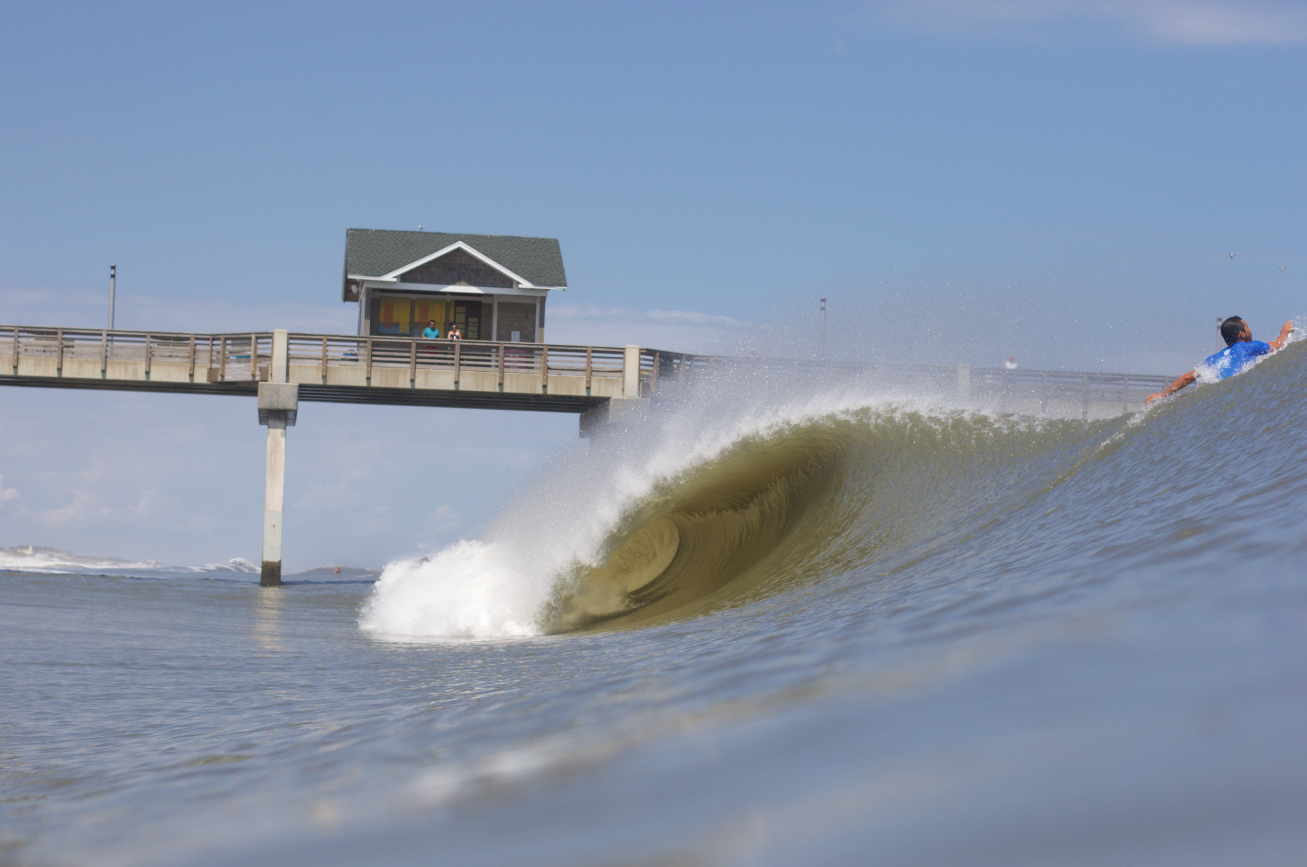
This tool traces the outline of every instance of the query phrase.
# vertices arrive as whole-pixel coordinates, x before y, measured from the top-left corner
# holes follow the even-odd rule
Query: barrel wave
[[[840,382],[819,393],[793,394],[762,380],[722,382],[669,408],[649,423],[563,457],[511,506],[482,542],[461,543],[424,563],[400,562],[387,568],[362,618],[365,630],[397,637],[484,636],[622,629],[693,617],[789,593],[834,593],[853,587],[877,589],[873,601],[889,611],[938,594],[943,605],[963,608],[991,585],[1009,602],[1027,595],[1054,600],[1121,571],[1171,570],[1179,558],[1206,556],[1213,532],[1239,532],[1212,520],[1233,487],[1273,492],[1282,441],[1249,449],[1243,438],[1260,426],[1302,430],[1296,390],[1305,356],[1299,344],[1229,382],[1201,386],[1145,413],[1098,422],[1003,415],[953,407],[946,396],[861,388],[857,382]]]

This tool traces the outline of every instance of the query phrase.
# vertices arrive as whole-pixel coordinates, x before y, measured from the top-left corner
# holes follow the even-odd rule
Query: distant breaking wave
[[[259,574],[260,568],[241,558],[234,558],[223,563],[188,566],[176,566],[161,564],[155,561],[81,555],[55,548],[32,546],[15,546],[0,549],[0,570],[23,571],[41,573],[92,573],[117,572],[148,575],[152,577],[165,577],[169,574],[220,573]]]
[[[404,561],[387,566],[360,617],[364,631],[398,638],[515,636],[641,626],[702,615],[855,574],[880,575],[886,582],[928,557],[964,571],[966,549],[1012,549],[1012,568],[1037,571],[1050,567],[1037,559],[1041,544],[1049,557],[1085,556],[1076,540],[1126,561],[1141,554],[1129,548],[1130,522],[1121,518],[1135,491],[1170,490],[1185,483],[1157,453],[1212,427],[1212,409],[1234,399],[1230,424],[1254,426],[1275,411],[1256,395],[1300,383],[1306,355],[1299,344],[1265,361],[1257,370],[1217,385],[1203,386],[1146,413],[1103,421],[984,415],[951,407],[947,397],[864,390],[850,382],[802,396],[762,381],[698,394],[648,425],[568,454],[518,497],[483,540],[459,542],[424,562]],[[1090,568],[1115,568],[1106,554]]]
[[[29,546],[17,546],[0,549],[0,569],[39,572],[74,572],[94,570],[121,569],[139,570],[157,568],[158,564],[150,560],[137,561],[122,559],[79,555],[56,548]]]

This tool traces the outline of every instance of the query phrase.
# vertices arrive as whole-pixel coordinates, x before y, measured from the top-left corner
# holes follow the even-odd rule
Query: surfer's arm
[[[1190,371],[1180,376],[1169,386],[1161,392],[1149,395],[1145,402],[1146,405],[1156,400],[1167,396],[1193,383],[1196,379],[1196,375],[1195,371]]]
[[[1282,327],[1279,337],[1275,340],[1270,342],[1269,345],[1272,351],[1277,351],[1283,348],[1288,338],[1294,330],[1294,323],[1288,320]]]

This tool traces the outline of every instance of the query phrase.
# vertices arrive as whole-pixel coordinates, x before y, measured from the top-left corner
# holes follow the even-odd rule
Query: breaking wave
[[[1134,521],[1150,520],[1135,491],[1163,498],[1184,481],[1158,456],[1211,427],[1211,412],[1235,400],[1238,423],[1250,425],[1290,399],[1307,357],[1296,345],[1239,378],[1195,389],[1146,413],[1102,421],[990,415],[953,408],[945,398],[843,385],[801,396],[764,382],[698,393],[643,425],[578,448],[562,458],[519,496],[482,540],[458,542],[427,560],[395,562],[385,569],[360,617],[363,630],[397,638],[515,636],[643,626],[743,605],[793,590],[916,575],[919,581],[984,579],[967,573],[968,557],[1005,552],[1007,568],[1047,574],[1050,569],[1111,569],[1141,555],[1129,548]],[[1210,476],[1209,466],[1187,466],[1183,471]],[[1203,489],[1209,480],[1196,477],[1188,488]]]

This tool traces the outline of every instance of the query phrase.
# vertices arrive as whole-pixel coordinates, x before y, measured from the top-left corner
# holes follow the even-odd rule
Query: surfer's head
[[[1220,334],[1228,346],[1237,342],[1248,341],[1252,339],[1251,329],[1241,317],[1228,317],[1220,326]]]

